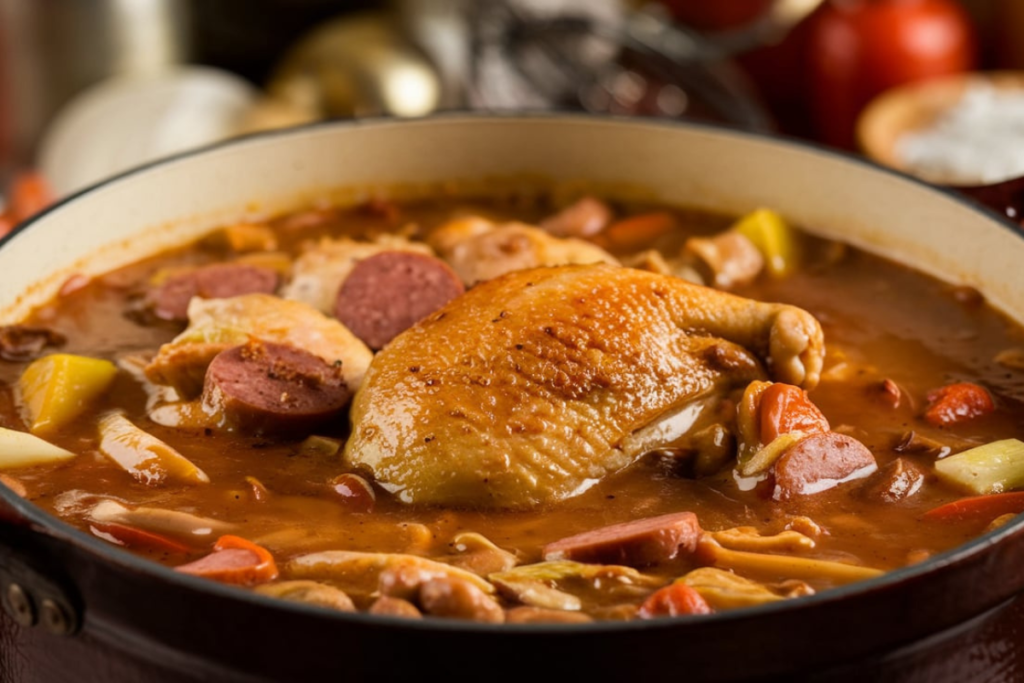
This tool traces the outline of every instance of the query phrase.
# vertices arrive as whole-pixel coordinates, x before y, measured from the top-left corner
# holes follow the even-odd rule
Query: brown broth
[[[205,431],[189,432],[146,423],[144,391],[123,371],[101,403],[50,440],[81,455],[67,464],[15,471],[36,504],[88,532],[87,507],[68,492],[115,498],[130,504],[163,507],[233,521],[237,534],[268,547],[280,564],[306,552],[337,549],[446,555],[458,531],[477,531],[502,547],[518,551],[524,561],[539,561],[543,544],[579,532],[642,517],[686,510],[696,513],[704,529],[715,530],[748,525],[769,532],[781,531],[794,517],[808,515],[826,531],[808,556],[892,569],[959,545],[984,530],[977,522],[939,523],[922,521],[921,513],[964,495],[930,475],[921,493],[898,504],[882,504],[862,494],[863,481],[785,503],[774,502],[758,490],[740,492],[729,468],[712,477],[694,480],[670,476],[646,460],[605,479],[577,498],[537,510],[503,513],[407,506],[379,491],[373,513],[352,512],[324,483],[342,471],[339,458],[301,454],[298,444]],[[835,264],[806,268],[782,280],[763,276],[737,293],[758,299],[791,303],[807,309],[822,322],[829,351],[826,371],[845,359],[861,368],[845,381],[824,381],[810,395],[832,425],[860,439],[873,451],[881,468],[899,455],[892,447],[910,429],[942,441],[953,436],[980,444],[1000,438],[1024,438],[1024,372],[1008,370],[992,361],[999,350],[1024,345],[1022,330],[985,305],[959,302],[948,286],[876,257],[851,249]],[[166,323],[140,325],[125,315],[137,283],[169,265],[217,260],[221,255],[209,250],[187,249],[157,257],[99,279],[38,311],[29,322],[48,326],[68,336],[65,352],[109,358],[152,353],[181,329]],[[114,407],[187,456],[210,476],[210,485],[148,487],[136,482],[97,451],[95,416]],[[327,221],[313,227],[291,228],[287,216],[277,220],[283,249],[296,254],[304,242],[326,234],[362,237],[397,229],[417,237],[460,211],[528,221],[544,216],[548,206],[440,202],[402,206],[397,216],[361,209],[334,212]],[[962,378],[982,383],[994,391],[997,412],[952,428],[934,428],[919,418],[928,390]],[[678,211],[684,230],[654,245],[673,253],[687,234],[712,233],[729,224],[728,218]],[[4,387],[0,416],[3,426],[25,429],[11,391],[25,364],[1,363],[0,374]],[[899,408],[887,407],[878,397],[878,385],[888,377],[905,392]],[[206,553],[198,549],[192,556],[142,551],[155,560],[176,566]],[[693,560],[683,559],[651,571],[666,579],[685,573]],[[271,493],[264,502],[255,501],[247,477],[255,477]],[[901,454],[930,472],[934,460],[925,454]],[[592,594],[585,604],[593,608],[608,601]],[[345,425],[338,425],[331,436],[344,437]],[[782,580],[784,576],[757,576],[764,580]]]

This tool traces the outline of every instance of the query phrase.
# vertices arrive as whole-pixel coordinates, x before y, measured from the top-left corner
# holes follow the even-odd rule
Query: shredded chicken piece
[[[452,221],[430,234],[429,243],[459,276],[467,287],[490,280],[510,272],[542,266],[603,263],[618,264],[617,260],[602,249],[591,243],[580,239],[555,237],[538,228],[518,222],[498,224],[479,217],[470,217]]]
[[[727,231],[711,237],[695,237],[688,239],[684,248],[684,256],[702,267],[707,278],[716,287],[722,289],[731,289],[737,286],[750,283],[761,273],[765,266],[765,260],[762,254],[749,238],[735,231]]]

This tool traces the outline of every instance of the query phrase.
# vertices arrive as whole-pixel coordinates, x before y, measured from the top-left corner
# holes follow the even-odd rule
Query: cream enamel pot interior
[[[959,641],[986,627],[1024,586],[1024,521],[1019,520],[951,552],[874,580],[790,602],[703,617],[567,626],[486,625],[434,620],[421,622],[335,613],[269,599],[183,575],[138,559],[49,517],[4,489],[0,545],[0,590],[16,580],[58,606],[68,623],[26,629],[4,616],[0,633],[0,673],[18,668],[7,680],[61,680],[72,671],[79,680],[302,680],[345,674],[348,680],[424,677],[443,672],[445,679],[589,677],[598,679],[691,680],[881,680],[906,669],[955,676],[944,662]],[[858,160],[791,143],[718,129],[638,121],[552,116],[500,117],[450,116],[416,121],[331,124],[254,137],[161,162],[82,192],[30,222],[0,245],[0,318],[10,323],[55,294],[71,274],[96,274],[173,245],[227,220],[295,207],[328,191],[348,199],[378,188],[398,188],[407,193],[454,180],[481,189],[493,178],[536,177],[626,189],[668,203],[739,212],[768,205],[821,235],[840,238],[951,281],[977,286],[997,308],[1024,321],[1024,240],[1006,223],[950,194]]]

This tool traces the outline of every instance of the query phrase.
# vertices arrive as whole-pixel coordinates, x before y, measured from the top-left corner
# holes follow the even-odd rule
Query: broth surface
[[[888,504],[865,492],[877,475],[783,502],[768,497],[763,487],[741,491],[731,465],[708,477],[678,477],[649,456],[606,478],[575,498],[529,510],[495,511],[408,505],[378,488],[371,512],[353,509],[325,484],[344,471],[338,455],[313,454],[300,440],[249,436],[212,429],[174,429],[148,421],[146,389],[122,369],[108,392],[75,421],[46,439],[80,455],[64,464],[9,471],[26,487],[30,501],[87,532],[97,533],[89,511],[100,500],[180,511],[230,522],[234,533],[268,549],[280,566],[305,553],[338,550],[409,554],[442,559],[455,555],[455,536],[473,531],[517,555],[522,565],[541,561],[543,545],[586,531],[637,519],[684,511],[694,512],[705,532],[750,526],[767,535],[805,526],[804,516],[822,529],[803,556],[886,570],[902,567],[959,545],[982,532],[991,520],[928,521],[922,514],[968,494],[934,475],[935,454],[896,450],[909,431],[959,450],[1001,439],[1024,439],[1024,373],[993,360],[1003,350],[1024,346],[1022,330],[974,296],[869,254],[807,238],[802,268],[785,277],[761,276],[733,293],[760,300],[793,304],[807,310],[822,324],[827,348],[823,380],[809,395],[835,430],[856,438],[872,451],[881,470],[900,457],[924,471],[924,484],[914,496]],[[54,329],[68,338],[60,352],[118,360],[134,356],[150,357],[184,326],[135,315],[140,288],[162,269],[217,261],[233,254],[201,244],[154,258],[93,281],[55,300],[25,323]],[[268,222],[278,235],[278,250],[294,255],[323,236],[363,238],[397,230],[416,240],[456,215],[474,214],[535,224],[554,209],[546,201],[437,201],[314,212],[305,228],[292,214]],[[119,409],[133,422],[182,453],[209,476],[210,484],[146,486],[98,451],[96,420],[110,409]],[[989,388],[997,405],[995,412],[950,426],[933,426],[921,418],[931,390],[961,380]],[[699,556],[685,555],[640,571],[656,580],[628,599],[596,589],[580,591],[584,611],[596,618],[620,618],[655,589],[701,564]],[[733,218],[672,209],[680,229],[630,248],[630,254],[652,247],[667,255],[677,254],[688,236],[717,234],[732,223]],[[15,387],[27,363],[0,362],[0,425],[17,430],[27,429]],[[138,547],[133,551],[175,567],[208,554],[209,548],[196,547],[186,554]],[[768,571],[737,572],[760,583],[781,582],[793,577]],[[885,379],[901,389],[900,404],[893,408],[881,395]],[[316,433],[339,440],[347,438],[347,419]],[[615,207],[619,216],[665,209],[638,205]],[[816,591],[836,585],[828,576],[805,580]],[[375,596],[353,592],[358,609],[368,608]]]

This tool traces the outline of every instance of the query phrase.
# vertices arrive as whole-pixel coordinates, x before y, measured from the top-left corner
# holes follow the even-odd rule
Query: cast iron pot
[[[0,650],[3,681],[340,680],[743,680],[913,681],[1020,680],[1024,660],[1013,645],[1024,610],[1015,598],[1024,586],[1024,520],[1019,519],[977,540],[918,565],[807,598],[708,616],[579,625],[488,625],[441,620],[412,621],[356,614],[341,614],[267,598],[178,573],[144,561],[57,521],[5,490],[1,494],[5,520],[0,526],[0,589],[5,609]],[[1010,224],[956,196],[857,160],[778,140],[701,127],[577,117],[452,117],[413,121],[324,125],[252,138],[162,162],[83,192],[32,221],[0,246],[0,320],[13,321],[53,295],[68,276],[103,272],[252,212],[290,209],[331,187],[352,199],[376,186],[411,194],[450,180],[485,189],[489,178],[539,176],[557,181],[584,180],[609,188],[627,188],[665,202],[738,212],[768,205],[824,236],[841,238],[953,282],[978,286],[990,302],[1020,321],[1024,314],[1024,242]]]

